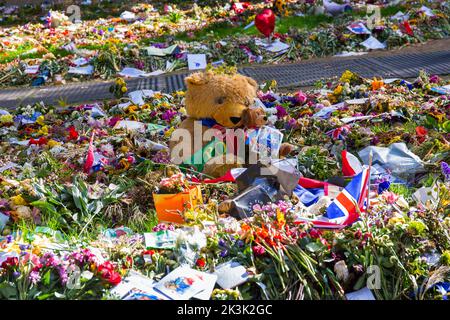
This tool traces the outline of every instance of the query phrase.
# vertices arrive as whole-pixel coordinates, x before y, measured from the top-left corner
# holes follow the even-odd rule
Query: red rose
[[[425,141],[426,137],[428,132],[427,129],[422,126],[418,126],[417,128],[416,126],[416,130],[417,138],[418,142],[421,143]]]
[[[321,234],[322,233],[318,230],[313,228],[309,231],[309,235],[313,238],[319,238]]]
[[[121,278],[120,274],[116,272],[112,272],[110,278],[109,277],[108,282],[112,285],[117,285],[121,282]]]
[[[5,269],[9,267],[14,267],[19,265],[19,261],[17,257],[8,257],[1,265],[1,267]]]
[[[428,133],[427,129],[422,126],[417,126],[415,130],[416,130],[416,134],[419,136],[426,136]]]
[[[109,271],[111,271],[110,272],[114,270],[114,266],[110,261],[106,261],[98,267],[98,272],[102,274],[103,273]]]
[[[77,140],[79,136],[79,135],[74,126],[70,126],[68,129],[69,133],[69,135],[68,139],[71,140]]]
[[[155,252],[154,250],[147,250],[143,251],[142,255],[148,255],[152,256],[156,253]]]
[[[206,263],[205,259],[203,258],[199,258],[198,260],[197,258],[196,265],[201,268],[205,267]]]

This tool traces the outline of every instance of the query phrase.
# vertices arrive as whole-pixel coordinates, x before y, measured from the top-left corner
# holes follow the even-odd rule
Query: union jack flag
[[[350,132],[350,126],[348,125],[344,125],[344,126],[330,130],[331,131],[326,132],[326,134],[335,140],[345,140],[346,135]]]
[[[325,214],[321,217],[316,219],[311,219],[300,217],[298,218],[298,222],[313,222],[314,227],[321,228],[341,229],[357,221],[359,217],[359,212],[364,210],[364,201],[367,195],[370,170],[369,168],[365,168],[362,172],[355,176],[349,184],[336,197],[328,207]]]

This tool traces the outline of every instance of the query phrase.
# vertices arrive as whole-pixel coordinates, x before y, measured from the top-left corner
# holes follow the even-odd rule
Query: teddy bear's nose
[[[231,122],[236,125],[237,124],[241,121],[241,117],[230,117]]]
[[[266,116],[264,116],[263,120],[266,121],[268,120],[268,117]]]

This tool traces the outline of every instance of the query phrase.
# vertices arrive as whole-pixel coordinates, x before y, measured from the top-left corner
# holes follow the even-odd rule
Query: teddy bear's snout
[[[230,121],[235,125],[236,125],[241,121],[241,117],[230,117]]]
[[[263,119],[264,121],[268,121],[268,117],[266,116],[264,116]]]

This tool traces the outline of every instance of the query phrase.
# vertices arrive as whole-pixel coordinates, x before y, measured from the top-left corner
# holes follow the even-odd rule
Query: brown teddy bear
[[[185,99],[186,112],[188,116],[172,134],[169,144],[172,162],[176,164],[188,163],[204,174],[214,177],[223,176],[229,169],[241,167],[245,164],[245,159],[241,159],[236,156],[232,161],[224,160],[225,154],[230,152],[221,141],[225,141],[230,129],[247,128],[256,128],[265,124],[267,120],[263,109],[249,109],[257,95],[257,84],[255,80],[239,74],[230,75],[224,74],[217,74],[211,71],[194,73],[185,78],[187,89]],[[223,135],[218,139],[214,139],[218,132]]]

